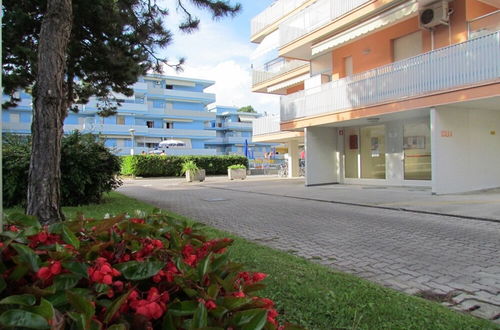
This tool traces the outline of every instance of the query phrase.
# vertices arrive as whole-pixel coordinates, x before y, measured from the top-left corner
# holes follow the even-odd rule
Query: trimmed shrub
[[[114,155],[101,142],[97,141],[94,135],[75,132],[63,137],[62,144],[61,170],[62,174],[61,185],[61,203],[65,206],[82,205],[99,202],[104,192],[108,192],[120,186],[121,182],[117,177],[120,171],[120,158]],[[29,137],[11,136],[4,137],[2,165],[3,169],[3,203],[5,207],[17,205],[26,206],[27,186],[31,145]]]
[[[273,301],[259,296],[255,293],[266,286],[261,282],[268,276],[264,273],[243,271],[244,266],[230,261],[227,251],[233,240],[228,238],[208,239],[200,229],[200,224],[191,225],[159,213],[138,218],[118,217],[100,220],[81,218],[43,228],[33,216],[11,215],[0,239],[0,253],[2,257],[0,283],[0,328],[65,329],[259,329],[273,330],[283,329],[276,319],[278,315]]]
[[[180,156],[158,155],[136,155],[132,156],[122,156],[121,175],[132,175],[144,177],[171,176],[180,176],[182,171],[182,165],[186,162],[192,161],[201,169],[205,169],[207,175],[222,175],[227,174],[227,168],[232,165],[243,164],[248,167],[248,159],[243,156],[234,155],[226,156]]]

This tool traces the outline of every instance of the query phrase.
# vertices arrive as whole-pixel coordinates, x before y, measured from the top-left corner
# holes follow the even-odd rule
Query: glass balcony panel
[[[500,10],[479,17],[472,21],[468,22],[469,38],[470,39],[474,38],[495,32],[500,30]]]
[[[254,35],[260,32],[275,22],[301,5],[308,0],[278,0],[271,5],[262,12],[256,16],[251,20],[251,35]]]

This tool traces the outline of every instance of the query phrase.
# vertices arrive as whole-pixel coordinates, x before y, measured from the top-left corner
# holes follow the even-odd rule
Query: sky
[[[251,104],[257,112],[279,114],[279,96],[251,92],[251,84],[250,55],[257,46],[249,41],[250,37],[250,20],[270,5],[274,0],[239,0],[242,6],[241,12],[233,18],[227,17],[214,22],[208,12],[192,8],[192,13],[201,19],[200,29],[192,34],[187,34],[179,31],[177,22],[182,18],[181,13],[176,11],[175,0],[165,0],[170,11],[170,15],[167,20],[169,29],[174,33],[173,43],[159,53],[174,63],[180,57],[186,57],[186,62],[183,66],[184,71],[178,74],[168,68],[165,73],[169,75],[178,75],[184,77],[206,79],[215,81],[215,85],[204,90],[216,94],[216,105],[241,107]],[[236,0],[231,0],[232,4],[236,3]]]

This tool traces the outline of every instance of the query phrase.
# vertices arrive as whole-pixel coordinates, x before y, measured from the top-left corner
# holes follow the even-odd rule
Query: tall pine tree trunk
[[[60,191],[61,173],[60,169],[61,151],[61,141],[63,133],[63,121],[67,114],[67,100],[64,81],[65,77],[65,67],[67,48],[70,36],[73,17],[71,0],[47,0],[47,10],[42,22],[38,50],[38,69],[34,93],[34,108],[32,128],[32,147],[29,173],[27,203],[27,214],[37,216],[42,223],[46,224],[64,220],[60,205]]]

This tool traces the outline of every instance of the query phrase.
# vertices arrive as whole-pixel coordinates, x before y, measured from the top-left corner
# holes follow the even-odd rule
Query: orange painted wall
[[[353,68],[353,73],[358,73],[380,66],[387,64],[392,62],[392,39],[394,39],[409,34],[418,30],[418,23],[417,16],[406,21],[397,24],[334,50],[333,53],[333,63],[332,70],[334,77],[341,78],[345,76],[344,59],[346,57],[352,56]]]
[[[498,10],[497,8],[476,0],[466,0],[466,15],[467,21],[469,21],[473,19],[489,13]]]
[[[298,85],[291,87],[286,90],[286,93],[287,95],[293,93],[303,90],[304,90],[304,84],[303,82]]]
[[[392,40],[417,31],[421,31],[422,35],[422,49],[424,53],[432,49],[431,32],[426,30],[420,30],[418,26],[418,17],[414,17],[372,34],[334,50],[332,58],[333,59],[332,74],[333,79],[345,77],[344,58],[352,55],[353,67],[353,73],[357,73],[365,71],[393,62],[392,45]],[[444,47],[453,44],[463,42],[467,40],[467,21],[472,17],[477,17],[497,9],[475,0],[456,0],[449,3],[450,7],[453,11],[450,18],[450,26],[442,25],[437,26],[434,31],[434,49]]]

